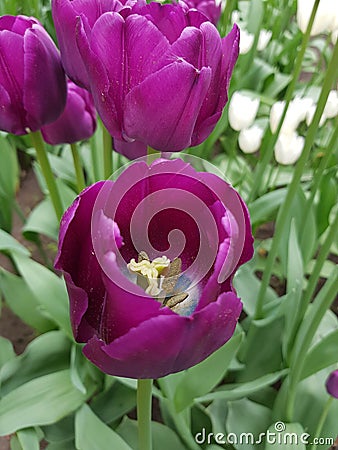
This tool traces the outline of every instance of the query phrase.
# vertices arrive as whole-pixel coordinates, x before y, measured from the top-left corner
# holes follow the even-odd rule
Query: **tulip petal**
[[[60,227],[59,248],[55,263],[55,268],[64,271],[70,299],[70,308],[73,327],[76,339],[80,342],[87,341],[89,331],[97,328],[100,322],[100,316],[105,296],[105,290],[102,278],[102,270],[94,253],[91,236],[91,217],[94,204],[97,196],[104,182],[99,182],[86,189],[80,194],[72,205],[66,212],[62,218]]]
[[[175,372],[183,370],[196,364],[204,359],[224,344],[233,334],[241,309],[241,302],[233,293],[227,293],[221,295],[215,302],[207,306],[204,310],[187,317],[183,317],[173,313],[155,317],[145,321],[108,345],[101,341],[97,337],[93,337],[83,349],[85,356],[106,373],[117,376],[124,376],[134,378],[159,378]]]
[[[27,31],[24,38],[24,81],[23,100],[25,108],[27,112],[27,121],[31,124],[32,132],[40,128],[42,124],[46,124],[56,120],[63,110],[66,102],[67,90],[65,75],[63,70],[58,52],[53,42],[44,30],[39,26],[34,26]],[[44,64],[40,63],[44,60]]]
[[[131,160],[139,158],[143,156],[147,155],[147,145],[138,141],[128,142],[122,140],[116,139],[114,139],[114,150],[130,159]]]
[[[67,0],[52,0],[52,13],[58,42],[61,54],[63,65],[68,76],[77,84],[83,87],[89,88],[89,81],[86,67],[83,61],[78,48],[76,40],[76,31],[77,15],[74,9],[74,2]]]
[[[199,109],[203,101],[210,83],[211,71],[208,67],[198,72],[194,67],[182,60],[178,60],[150,76],[138,86],[131,90],[126,97],[125,106],[125,124],[126,134],[130,137],[143,142],[160,151],[178,151],[190,146],[192,130],[195,124]]]
[[[0,84],[0,130],[19,135],[26,133],[24,126],[23,120],[20,120],[20,115],[24,117],[24,112],[20,113],[20,109],[18,108],[16,103],[13,103],[6,89]]]

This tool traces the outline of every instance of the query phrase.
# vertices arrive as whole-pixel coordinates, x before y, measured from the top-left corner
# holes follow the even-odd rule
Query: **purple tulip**
[[[68,90],[66,106],[63,112],[55,122],[54,122],[41,128],[44,140],[51,145],[66,143],[70,144],[78,141],[90,138],[96,130],[96,112],[91,95],[84,89],[74,84],[72,81],[68,80]]]
[[[52,14],[63,64],[67,75],[77,84],[88,89],[90,85],[85,65],[80,55],[76,41],[76,24],[79,16],[81,16],[87,33],[89,33],[97,19],[103,14],[110,11],[120,12],[123,8],[128,10],[135,1],[130,0],[126,2],[126,0],[93,0],[89,1],[83,0],[52,0]],[[123,5],[127,2],[127,6]]]
[[[145,4],[138,2],[131,8],[116,2],[96,10],[96,16],[84,1],[53,0],[53,13],[63,61],[69,76],[91,89],[97,109],[107,129],[114,138],[127,143],[137,141],[161,151],[179,151],[190,146],[194,146],[204,141],[214,128],[228,99],[227,91],[232,71],[238,56],[239,32],[237,25],[223,40],[205,15],[193,10],[183,3],[162,5],[156,2]],[[87,69],[87,80],[84,73]]]
[[[0,21],[0,129],[4,131],[19,135],[40,129],[42,125],[52,122],[59,116],[65,107],[66,97],[66,80],[58,51],[52,40],[41,25],[35,18],[23,16],[1,16]]]
[[[189,8],[198,10],[198,11],[202,13],[216,26],[220,18],[221,12],[221,3],[217,4],[215,0],[183,0],[188,6]]]
[[[196,172],[190,165],[180,160],[157,160],[150,167],[144,161],[132,163],[115,181],[99,182],[84,190],[65,213],[61,222],[59,246],[55,267],[63,272],[69,294],[71,321],[76,341],[86,343],[83,351],[86,357],[107,374],[136,378],[155,378],[186,369],[200,362],[224,344],[233,335],[242,307],[241,302],[232,288],[232,279],[238,267],[250,259],[253,253],[253,241],[247,209],[237,192],[222,179],[211,173]]]
[[[329,394],[333,397],[338,399],[338,370],[336,370],[331,373],[326,382],[326,388]]]

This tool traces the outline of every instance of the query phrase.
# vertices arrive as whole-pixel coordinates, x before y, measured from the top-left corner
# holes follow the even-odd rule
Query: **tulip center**
[[[182,262],[180,258],[175,258],[172,262],[165,256],[158,257],[151,261],[145,251],[139,253],[137,263],[134,257],[127,265],[128,269],[133,273],[137,273],[137,284],[144,289],[146,293],[153,297],[157,300],[161,302],[163,306],[168,306],[169,308],[173,308],[187,298],[188,294],[184,292],[178,294],[175,288],[181,272]]]

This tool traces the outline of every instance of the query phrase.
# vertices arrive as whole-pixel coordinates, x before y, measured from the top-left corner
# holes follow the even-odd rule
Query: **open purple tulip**
[[[59,54],[55,45],[40,23],[35,18],[23,16],[1,16],[0,21],[0,129],[17,135],[25,134],[30,131],[37,131],[44,125],[57,119],[64,109],[66,100],[66,81]]]
[[[96,127],[96,112],[91,95],[84,89],[74,84],[72,81],[68,80],[68,89],[66,106],[63,112],[56,121],[44,126],[41,130],[44,140],[51,145],[55,145],[65,143],[74,143],[91,137],[95,131]]]
[[[338,399],[338,370],[334,371],[329,375],[329,376],[326,382],[326,388],[328,393],[333,397]]]
[[[253,241],[247,209],[237,192],[223,180],[211,173],[197,172],[188,164],[180,160],[157,160],[150,167],[144,161],[132,163],[115,181],[99,182],[84,190],[66,212],[61,222],[59,246],[55,267],[63,272],[69,294],[71,321],[76,341],[86,343],[83,351],[87,358],[107,374],[136,378],[156,378],[191,367],[204,359],[224,344],[233,335],[242,307],[241,302],[232,288],[232,278],[238,267],[250,259],[253,253]]]
[[[160,151],[171,152],[197,145],[205,140],[214,128],[228,99],[227,92],[232,71],[238,56],[239,32],[237,25],[223,40],[205,15],[193,10],[183,3],[162,5],[156,2],[145,4],[138,2],[131,8],[115,3],[108,13],[105,7],[97,20],[84,3],[76,0],[53,0],[53,14],[65,67],[69,75],[75,77],[67,67],[72,60],[75,67],[86,67],[88,79],[84,82],[82,75],[76,77],[89,86],[94,98],[95,105],[107,129],[114,138],[127,143],[138,141]],[[73,42],[76,34],[77,48]],[[80,53],[83,63],[78,63]]]
[[[220,18],[221,12],[221,3],[220,1],[217,5],[215,0],[183,0],[188,6],[189,8],[198,10],[199,11],[205,15],[214,25],[218,25],[217,24]]]

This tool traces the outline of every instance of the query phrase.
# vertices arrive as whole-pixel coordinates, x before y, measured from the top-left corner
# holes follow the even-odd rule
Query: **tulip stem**
[[[70,145],[72,153],[73,160],[76,176],[77,186],[78,192],[81,192],[85,187],[86,186],[82,167],[77,145],[75,143],[71,143]]]
[[[332,403],[334,399],[334,397],[330,397],[324,406],[324,407],[320,418],[318,424],[315,434],[315,438],[318,438],[313,440],[314,441],[312,445],[311,450],[316,450],[317,448],[317,444],[316,442],[319,437],[320,439],[320,436],[330,408]]]
[[[152,443],[151,422],[152,400],[152,379],[139,379],[137,385],[137,412],[138,428],[139,450],[152,450]]]
[[[41,167],[49,192],[54,209],[58,220],[60,221],[63,214],[63,208],[61,199],[51,167],[47,154],[43,139],[40,131],[30,132],[31,139],[36,151],[38,161]]]
[[[103,146],[104,164],[104,178],[107,179],[111,176],[113,172],[112,155],[112,138],[110,134],[103,124],[102,127]]]

